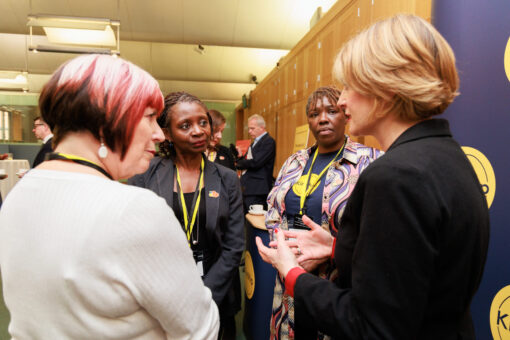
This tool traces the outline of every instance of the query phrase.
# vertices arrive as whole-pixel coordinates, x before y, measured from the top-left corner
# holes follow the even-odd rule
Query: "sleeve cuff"
[[[332,249],[330,256],[331,261],[334,261],[335,252],[336,242],[337,238],[335,237],[333,242]]]
[[[285,278],[285,286],[286,294],[291,296],[294,297],[294,288],[297,278],[302,274],[306,273],[306,272],[303,268],[299,267],[293,267],[287,274]]]

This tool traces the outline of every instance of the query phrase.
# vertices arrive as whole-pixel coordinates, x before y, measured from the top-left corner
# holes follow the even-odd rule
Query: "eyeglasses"
[[[34,129],[38,127],[38,126],[42,126],[45,124],[40,123],[38,124],[34,124],[34,128],[33,126]]]

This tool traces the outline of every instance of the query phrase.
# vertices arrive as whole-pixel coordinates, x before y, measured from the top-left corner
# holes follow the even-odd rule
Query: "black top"
[[[34,168],[45,160],[45,157],[47,153],[49,153],[53,152],[52,145],[52,139],[54,138],[50,138],[46,143],[42,144],[42,145],[32,164],[32,168]]]
[[[207,232],[205,228],[207,216],[206,212],[205,189],[203,187],[201,193],[201,198],[199,206],[198,214],[192,234],[192,240],[196,240],[199,241],[195,244],[191,241],[191,249],[194,251],[203,251],[204,253],[204,264],[208,264],[208,267],[204,266],[204,275],[208,272],[210,265],[210,261],[205,260],[208,256],[210,257],[211,250],[209,248],[209,244],[207,236]],[[180,203],[180,199],[177,192],[173,192],[173,206],[172,208],[176,217],[180,223],[184,233],[186,234],[183,213]],[[193,212],[192,207],[194,192],[189,193],[184,193],[184,198],[189,216],[191,217]],[[189,222],[191,222],[190,218]]]
[[[299,275],[295,287],[295,311],[296,339],[307,339],[319,329],[337,339],[475,339],[469,305],[480,283],[486,259],[489,236],[489,216],[487,203],[476,175],[469,161],[457,142],[451,136],[447,120],[431,119],[414,125],[397,138],[386,154],[375,161],[361,174],[345,208],[335,246],[335,259],[339,275],[335,283],[307,274]]]
[[[245,246],[244,217],[242,206],[242,199],[239,180],[235,172],[225,167],[206,160],[204,170],[204,180],[205,192],[200,200],[204,199],[207,218],[201,220],[205,225],[208,248],[215,250],[212,258],[204,263],[204,270],[208,270],[203,278],[204,284],[211,289],[213,299],[218,304],[220,311],[226,315],[234,315],[241,307],[241,296],[240,281],[238,269]],[[130,184],[150,189],[165,199],[169,207],[174,207],[174,165],[171,159],[155,157],[151,162],[148,170],[143,174],[135,176],[127,181]]]
[[[258,140],[258,142],[252,147],[252,159],[239,159],[236,165],[238,169],[247,171],[240,178],[243,195],[267,195],[273,187],[273,172],[276,150],[275,140],[267,133]]]
[[[233,170],[236,170],[235,165],[234,157],[230,151],[230,149],[222,145],[218,145],[216,148],[217,154],[216,158],[214,161],[214,163],[220,164],[224,166]]]
[[[296,191],[300,192],[305,189],[307,175],[313,160],[313,153],[307,162],[300,178],[291,188],[287,193],[285,197],[285,212],[287,216],[289,227],[291,227],[293,223],[293,216],[299,213],[300,207],[300,196],[296,195]],[[320,179],[318,184],[315,187],[312,192],[307,198],[304,204],[303,214],[307,215],[309,217],[316,223],[320,225],[322,216],[322,198],[327,170]],[[318,176],[327,165],[334,159],[338,152],[338,150],[332,152],[318,154],[313,166],[311,174]],[[342,158],[340,154],[337,158],[338,159]]]

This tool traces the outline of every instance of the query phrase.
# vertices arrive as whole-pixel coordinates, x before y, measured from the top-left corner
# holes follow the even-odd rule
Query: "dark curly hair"
[[[324,87],[319,87],[309,96],[306,107],[306,115],[308,116],[311,110],[315,109],[318,100],[326,97],[332,105],[336,105],[338,101],[341,94],[341,91],[337,88],[333,86],[326,86]]]

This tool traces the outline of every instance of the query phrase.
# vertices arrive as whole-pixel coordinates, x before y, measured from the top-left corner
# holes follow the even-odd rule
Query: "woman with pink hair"
[[[163,141],[164,136],[156,121],[164,105],[158,83],[149,74],[127,61],[109,56],[87,55],[73,59],[60,67],[41,91],[39,102],[42,117],[54,132],[53,151],[46,160],[24,176],[5,201],[0,214],[0,265],[5,301],[11,316],[9,331],[13,339],[85,339],[215,339],[218,331],[218,311],[209,291],[203,284],[178,221],[165,201],[150,191],[122,184],[117,181],[145,171],[155,153],[155,143]]]

